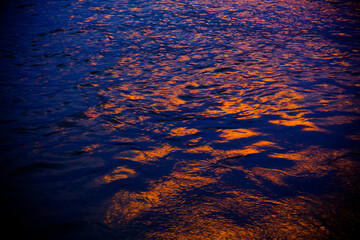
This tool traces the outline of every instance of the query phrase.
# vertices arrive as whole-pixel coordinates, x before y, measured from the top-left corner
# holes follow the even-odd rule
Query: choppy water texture
[[[1,187],[2,209],[7,210],[7,222],[16,229],[11,234],[27,232],[43,239],[349,239],[359,225],[358,206],[360,137],[359,72],[360,6],[356,1],[328,0],[133,0],[61,0],[2,1],[1,14],[1,72]]]

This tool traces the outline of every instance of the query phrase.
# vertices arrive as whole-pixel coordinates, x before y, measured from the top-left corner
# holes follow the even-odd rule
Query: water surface
[[[359,144],[360,136],[359,73],[360,5],[354,1],[336,0],[224,0],[220,1],[200,0],[116,0],[24,1],[2,2],[0,30],[1,163],[0,170],[3,202],[1,208],[7,211],[8,223],[18,231],[33,234],[39,239],[349,239],[359,225]]]

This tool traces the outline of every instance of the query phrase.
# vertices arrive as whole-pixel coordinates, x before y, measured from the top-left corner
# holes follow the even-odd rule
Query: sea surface
[[[8,224],[1,226],[14,237],[21,233],[36,239],[244,239],[350,239],[359,228],[360,138],[360,3],[347,0],[65,0],[16,0],[0,2],[0,181],[2,219]]]

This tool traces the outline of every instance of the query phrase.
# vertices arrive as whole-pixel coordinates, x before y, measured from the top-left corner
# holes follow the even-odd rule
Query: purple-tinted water
[[[86,0],[50,1],[20,0],[1,3],[0,41],[1,155],[0,165],[2,209],[11,233],[33,235],[38,239],[347,239],[354,234],[359,223],[359,142],[360,138],[359,79],[359,24],[360,6],[356,1],[331,0],[186,0],[182,1],[166,0]]]

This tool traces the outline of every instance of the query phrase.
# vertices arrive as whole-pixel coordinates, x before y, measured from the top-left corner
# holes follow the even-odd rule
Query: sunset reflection
[[[105,184],[122,179],[125,179],[130,177],[134,177],[136,174],[136,172],[135,171],[124,166],[119,166],[121,167],[118,167],[109,174],[106,175],[100,178],[96,181],[99,184]]]
[[[68,1],[51,1],[22,4],[18,1],[6,5],[8,20],[0,25],[4,35],[0,40],[2,58],[0,76],[3,80],[1,94],[2,159],[0,177],[6,191],[21,204],[11,209],[28,222],[28,231],[39,234],[39,239],[86,239],[90,237],[102,239],[347,239],[356,229],[358,221],[360,115],[359,100],[359,4],[353,1],[259,0],[169,0],[101,1],[72,0]]]

